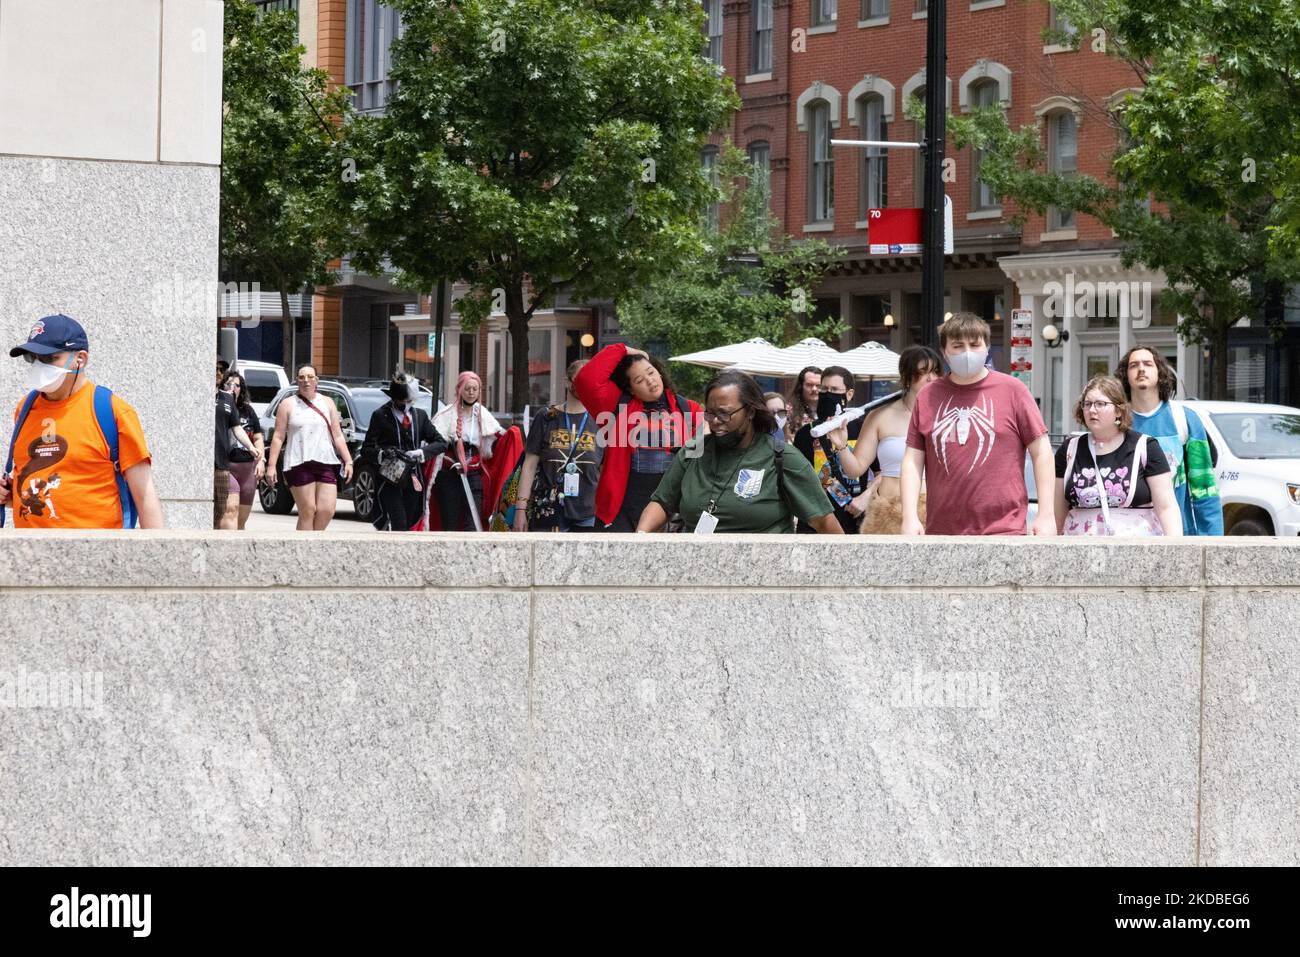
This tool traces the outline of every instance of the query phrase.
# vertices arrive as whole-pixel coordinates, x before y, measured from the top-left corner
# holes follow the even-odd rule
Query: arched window
[[[834,164],[830,140],[832,136],[830,106],[825,100],[817,100],[807,106],[809,133],[809,181],[808,218],[810,222],[818,223],[834,222]]]
[[[707,16],[707,49],[706,57],[718,66],[723,66],[723,11],[722,0],[702,0]]]
[[[702,166],[709,183],[716,189],[719,185],[719,173],[718,168],[719,148],[715,146],[708,146],[702,151],[701,158]],[[717,231],[720,223],[720,204],[715,198],[708,206],[706,212],[706,222],[710,230]]]
[[[1072,110],[1058,110],[1047,115],[1048,161],[1050,170],[1064,176],[1071,177],[1077,173],[1078,135],[1078,118]],[[1051,207],[1048,212],[1048,230],[1053,231],[1073,229],[1077,225],[1074,211]]]
[[[913,150],[915,155],[913,160],[914,174],[914,207],[924,207],[925,185],[924,181],[925,167],[925,155],[924,150]],[[923,107],[925,103],[926,89],[924,85],[913,88],[908,95],[917,99]],[[924,139],[924,123],[917,120],[914,124],[916,128],[915,139],[920,142]]]
[[[887,149],[883,147],[869,147],[860,151],[861,156],[859,174],[859,220],[866,220],[870,209],[886,207],[888,198],[888,158]],[[888,139],[888,124],[886,118],[886,103],[880,94],[869,94],[858,99],[857,112],[862,139],[883,141]]]
[[[752,35],[750,73],[755,75],[772,71],[772,0],[751,0],[751,13]]]
[[[993,210],[1000,207],[1000,201],[989,185],[981,178],[981,169],[984,159],[984,151],[976,149],[972,154],[972,193],[971,206],[973,210]],[[982,109],[996,105],[999,101],[999,88],[997,80],[986,78],[970,84],[970,102],[973,109]]]
[[[764,198],[764,208],[770,204],[770,144],[766,141],[755,141],[750,143],[747,149],[747,158],[753,170],[749,188],[761,190]]]

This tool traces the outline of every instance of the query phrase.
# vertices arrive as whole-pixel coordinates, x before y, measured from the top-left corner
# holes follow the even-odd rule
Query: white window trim
[[[798,96],[796,108],[797,131],[805,133],[809,132],[808,113],[809,104],[818,100],[825,100],[829,107],[829,120],[831,129],[838,129],[840,125],[841,103],[841,94],[833,86],[819,81],[811,85]]]
[[[973,85],[984,79],[990,79],[997,83],[999,104],[1005,108],[1010,105],[1012,94],[1012,71],[1001,63],[981,58],[961,76],[959,83],[959,108],[962,113],[967,113],[973,110],[971,92]]]
[[[743,78],[743,83],[753,83],[769,81],[773,79],[773,73],[771,71],[762,73],[748,75]]]
[[[870,224],[868,220],[859,220],[855,222],[855,229],[869,229]]]
[[[1039,242],[1069,241],[1077,239],[1077,228],[1070,228],[1043,232],[1039,235]]]
[[[1001,7],[1005,6],[1006,0],[972,0],[969,10],[976,11]]]
[[[926,85],[926,70],[922,68],[905,82],[901,90],[902,100],[905,104],[915,90]],[[951,89],[952,85],[950,77],[945,77],[945,101],[947,109],[951,111]]]
[[[837,32],[837,22],[807,27],[806,35],[811,36],[829,34]]]
[[[1043,54],[1074,53],[1079,51],[1080,46],[1076,45],[1047,44],[1043,46]]]
[[[1040,102],[1034,108],[1035,115],[1040,124],[1046,118],[1048,114],[1064,110],[1067,110],[1075,114],[1077,128],[1082,128],[1082,108],[1079,100],[1063,95],[1055,95]]]
[[[924,19],[928,18],[928,8],[926,11],[912,12],[911,17],[914,20]]]
[[[1002,217],[1002,210],[999,205],[998,207],[991,207],[974,211],[968,213],[966,217],[968,221],[996,219]]]
[[[872,18],[864,20],[859,20],[856,25],[860,28],[867,28],[887,26],[890,22],[890,17],[886,14],[885,16]]]
[[[834,223],[829,221],[822,223],[813,223],[804,225],[803,232],[807,233],[818,232],[832,232],[834,229]]]
[[[883,100],[883,117],[887,123],[894,123],[896,92],[894,86],[888,81],[876,74],[869,74],[852,87],[848,95],[848,119],[851,126],[861,126],[861,119],[858,113],[858,103],[867,94],[878,94]]]

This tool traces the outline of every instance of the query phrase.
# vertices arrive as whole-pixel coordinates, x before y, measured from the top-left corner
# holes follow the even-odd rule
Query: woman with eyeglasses
[[[282,400],[277,411],[265,481],[274,486],[277,480],[277,465],[282,446],[285,452],[285,478],[293,496],[298,514],[296,529],[322,531],[327,528],[335,512],[338,480],[337,469],[342,462],[342,478],[345,483],[351,480],[354,465],[342,431],[337,407],[331,399],[318,393],[318,377],[313,366],[305,365],[299,369],[297,376],[297,393]]]
[[[1174,493],[1169,463],[1157,440],[1132,429],[1132,414],[1121,382],[1110,376],[1096,376],[1088,382],[1074,410],[1075,419],[1088,430],[1086,434],[1069,437],[1057,450],[1055,499],[1058,533],[1066,535],[1117,536],[1182,535],[1182,517]]]
[[[694,437],[676,456],[637,522],[636,532],[662,531],[672,514],[680,513],[686,531],[698,533],[791,533],[796,516],[823,534],[843,534],[815,472],[805,457],[772,436],[777,421],[767,408],[761,388],[749,374],[731,369],[716,374],[704,391],[704,414],[710,432]]]

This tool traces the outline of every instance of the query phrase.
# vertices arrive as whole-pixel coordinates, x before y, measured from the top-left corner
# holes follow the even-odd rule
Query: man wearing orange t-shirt
[[[28,388],[37,393],[13,443],[13,470],[0,481],[0,505],[12,509],[14,525],[19,528],[123,528],[123,502],[107,440],[94,411],[95,386],[82,374],[88,363],[88,341],[83,327],[69,316],[55,315],[39,320],[31,329],[28,340],[10,351],[11,357],[23,357],[28,363]],[[118,462],[138,514],[140,528],[162,528],[163,522],[161,504],[153,482],[151,459],[135,409],[114,394],[110,403],[118,435]],[[16,425],[22,407],[13,416]]]

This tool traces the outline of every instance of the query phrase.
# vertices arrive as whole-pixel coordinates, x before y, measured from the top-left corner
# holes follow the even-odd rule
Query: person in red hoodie
[[[613,532],[634,532],[641,514],[678,451],[701,427],[701,409],[697,403],[674,394],[662,364],[642,351],[614,343],[597,353],[574,378],[574,387],[584,406],[597,417],[598,441],[604,440],[604,458],[596,493],[596,520],[603,530]]]

